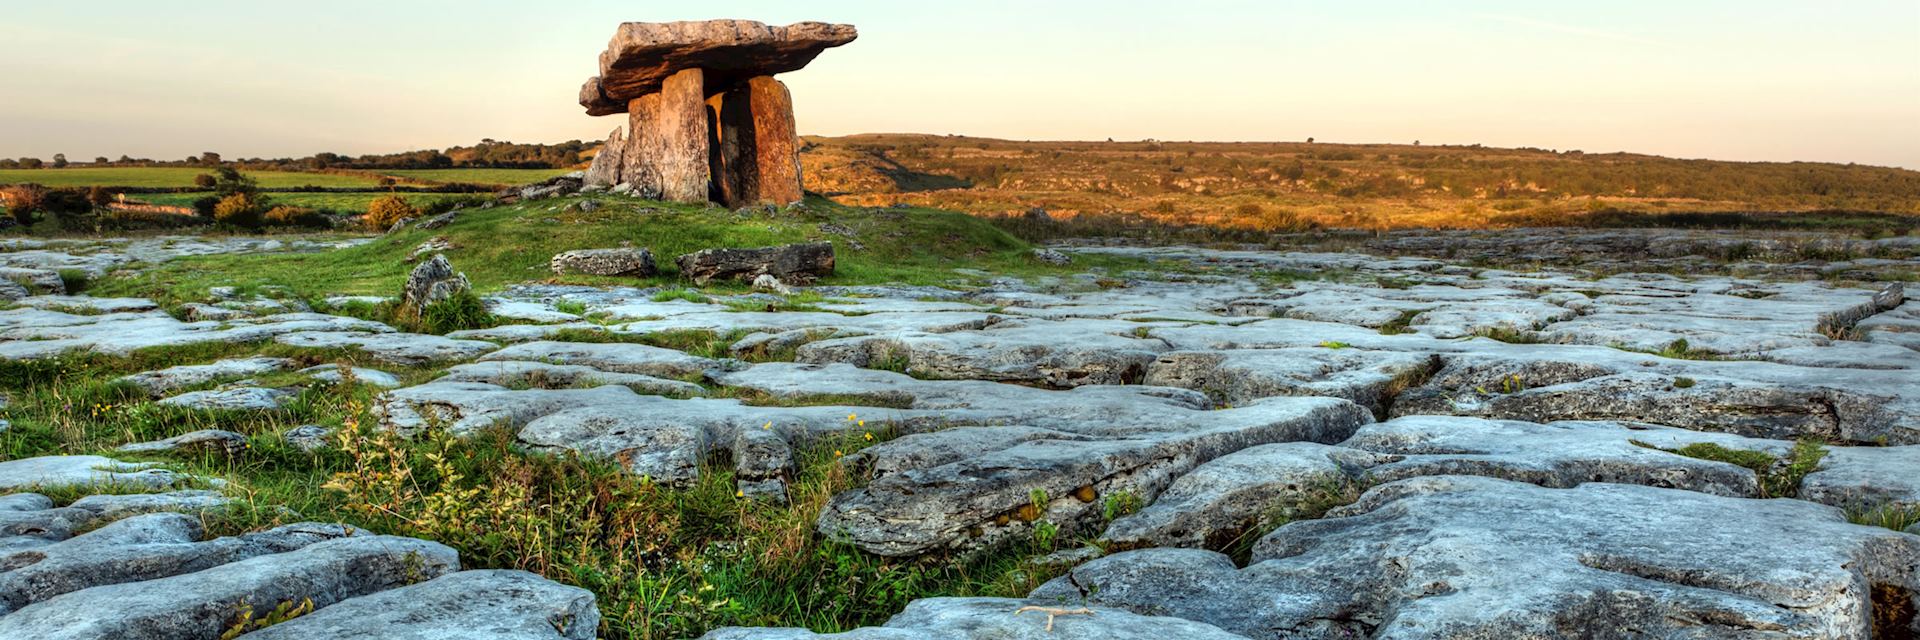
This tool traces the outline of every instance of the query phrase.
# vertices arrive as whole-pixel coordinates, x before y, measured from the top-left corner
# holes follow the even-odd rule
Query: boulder
[[[762,274],[771,275],[788,284],[810,284],[817,278],[831,275],[835,269],[834,249],[832,243],[820,242],[757,248],[731,248],[709,249],[679,256],[674,261],[684,276],[699,286],[717,279],[751,281]]]
[[[648,249],[611,248],[607,249],[589,249],[569,251],[554,255],[549,262],[550,269],[556,274],[577,273],[600,276],[615,276],[648,277],[657,273],[652,253]]]
[[[411,271],[402,291],[401,306],[417,314],[427,305],[471,290],[469,282],[463,274],[456,272],[443,254],[436,254],[422,262]]]
[[[618,184],[622,177],[623,159],[626,147],[622,127],[616,127],[610,134],[595,156],[587,172],[583,182],[585,188],[607,188]]]

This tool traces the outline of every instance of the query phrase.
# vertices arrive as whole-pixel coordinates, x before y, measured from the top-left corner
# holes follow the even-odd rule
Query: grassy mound
[[[463,211],[450,225],[434,230],[407,229],[352,248],[321,253],[229,255],[182,258],[135,276],[107,280],[94,287],[96,295],[142,295],[167,303],[202,299],[211,286],[237,286],[243,291],[269,285],[286,287],[303,297],[343,294],[394,295],[414,264],[405,259],[421,243],[439,236],[454,246],[444,253],[483,292],[526,281],[584,284],[664,285],[681,281],[672,257],[705,248],[762,246],[811,241],[831,241],[836,245],[837,273],[822,284],[945,284],[961,277],[953,269],[970,268],[1014,275],[1067,274],[1095,266],[1123,267],[1132,264],[1090,255],[1070,267],[1056,267],[1033,260],[1029,244],[982,220],[962,214],[922,209],[854,209],[815,197],[791,209],[735,211],[598,194]],[[575,249],[618,247],[624,244],[652,249],[663,271],[648,279],[552,275],[547,264],[553,254]],[[586,201],[598,205],[589,212],[580,209]]]

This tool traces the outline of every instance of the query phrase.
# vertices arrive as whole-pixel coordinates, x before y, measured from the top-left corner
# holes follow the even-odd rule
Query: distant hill
[[[1920,215],[1920,172],[1893,168],[1823,163],[1760,163],[1675,159],[1635,154],[1453,146],[1179,142],[1033,142],[915,134],[871,134],[842,137],[807,137],[803,160],[808,188],[851,205],[907,203],[986,215],[1015,215],[1040,207],[1056,218],[1093,214],[1138,215],[1160,222],[1281,230],[1307,225],[1373,228],[1406,227],[1484,227],[1598,211],[1662,213],[1845,210]]]

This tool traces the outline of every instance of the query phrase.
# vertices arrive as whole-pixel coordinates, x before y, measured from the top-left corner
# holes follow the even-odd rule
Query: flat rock
[[[215,429],[201,429],[160,440],[122,445],[115,449],[120,452],[136,452],[145,453],[172,452],[186,450],[208,451],[231,455],[245,451],[248,447],[248,440],[245,435],[230,431]],[[278,408],[276,404],[267,408]],[[220,408],[232,408],[227,405]]]
[[[721,628],[702,636],[701,640],[960,640],[964,639],[1035,640],[1244,640],[1249,637],[1231,633],[1210,625],[1177,618],[1141,615],[1122,609],[1095,607],[1074,613],[1051,616],[1044,610],[1021,610],[1028,606],[1050,607],[1045,602],[995,598],[927,598],[914,601],[882,627],[865,627],[838,634],[817,634],[801,628]]]
[[[355,381],[383,388],[396,388],[402,386],[402,381],[394,374],[374,369],[359,367],[344,367],[340,365],[319,365],[297,371],[319,382],[338,383],[346,378],[341,374],[343,368],[350,372]]]
[[[198,410],[239,410],[258,411],[277,410],[295,394],[283,390],[257,387],[235,387],[235,388],[189,392],[159,400],[158,404]]]
[[[1105,320],[1077,320],[1058,322],[1003,323],[982,330],[939,333],[900,332],[818,341],[800,347],[797,360],[809,363],[841,362],[861,366],[877,366],[889,362],[902,362],[907,373],[930,378],[1026,382],[1061,387],[1139,383],[1145,376],[1148,367],[1167,346],[1159,340],[1137,337],[1135,331],[1147,328],[1139,323]]]
[[[706,89],[714,94],[741,80],[801,69],[825,49],[853,41],[858,35],[853,25],[803,22],[785,26],[772,26],[749,20],[712,20],[667,23],[623,22],[600,57],[599,75],[589,79],[580,91],[580,103],[592,116],[626,113],[628,101],[658,91],[666,78],[683,69],[700,68],[707,73]]]
[[[675,257],[675,262],[683,276],[702,286],[714,280],[735,280],[751,282],[760,275],[770,275],[787,284],[809,284],[821,277],[831,275],[835,268],[834,248],[831,243],[820,242],[755,248],[729,248],[707,249]]]
[[[1264,350],[1188,351],[1160,354],[1148,368],[1143,384],[1195,389],[1233,405],[1261,398],[1279,396],[1327,396],[1348,399],[1382,414],[1397,394],[1426,376],[1438,363],[1433,357],[1414,353],[1343,348],[1307,347]]]
[[[231,624],[236,604],[245,602],[258,612],[270,611],[282,603],[298,603],[311,599],[319,609],[344,600],[440,576],[458,568],[458,557],[452,549],[435,543],[407,538],[374,535],[344,537],[312,543],[294,550],[251,557],[199,571],[138,582],[95,586],[44,599],[0,618],[0,637],[40,638],[48,640],[110,637],[163,640],[216,637]]]
[[[67,487],[108,486],[142,488],[153,490],[164,489],[195,479],[194,476],[160,468],[157,463],[137,462],[123,462],[100,456],[86,455],[69,456],[48,456],[0,462],[0,490],[14,491],[33,488],[49,489]]]
[[[233,504],[234,500],[217,491],[203,490],[185,490],[164,493],[100,494],[83,497],[70,504],[70,508],[87,510],[106,520],[116,520],[138,514],[161,512],[198,513],[218,510]]]
[[[267,628],[240,636],[243,640],[314,640],[376,637],[391,640],[438,640],[456,637],[463,640],[589,640],[597,636],[599,616],[592,593],[580,588],[561,585],[528,572],[505,570],[453,572],[430,580],[348,600]]]
[[[290,369],[295,363],[290,359],[266,357],[220,360],[209,364],[176,366],[122,377],[117,381],[140,387],[156,399],[185,388],[225,379],[233,379]]]
[[[473,340],[462,340],[430,335],[398,333],[373,333],[354,331],[312,331],[282,335],[275,338],[276,342],[290,346],[323,349],[348,348],[357,349],[382,362],[403,366],[417,366],[438,362],[471,359],[499,348],[495,343]]]
[[[1651,637],[1868,637],[1870,600],[1876,584],[1912,591],[1920,579],[1911,569],[1920,558],[1920,538],[1848,523],[1838,509],[1794,500],[1752,500],[1633,485],[1590,483],[1569,489],[1554,489],[1490,478],[1443,476],[1412,479],[1375,487],[1352,505],[1334,510],[1326,519],[1288,523],[1259,541],[1245,570],[1210,550],[1151,549],[1114,554],[1082,565],[1033,592],[1032,599],[1126,608],[1203,622],[1252,637],[1340,638],[1558,637],[1570,634],[1621,638],[1623,628]],[[1802,540],[1794,545],[1756,544],[1756,540]]]
[[[608,372],[586,366],[550,364],[542,362],[507,360],[495,360],[490,358],[485,361],[465,364],[449,368],[447,374],[438,380],[449,382],[475,382],[520,388],[528,387],[545,389],[591,387],[610,385],[624,386],[642,394],[692,396],[705,395],[706,390],[698,384],[635,373]]]
[[[690,355],[680,351],[632,343],[579,343],[539,341],[509,346],[479,358],[482,362],[505,361],[525,361],[589,367],[602,372],[634,374],[671,378],[702,377],[707,371],[732,366],[724,361]]]
[[[1799,498],[1850,509],[1865,510],[1888,508],[1899,510],[1920,510],[1920,446],[1911,445],[1896,447],[1830,447],[1817,470],[1804,478],[1800,487]]]
[[[649,277],[657,272],[651,252],[646,249],[620,248],[604,249],[586,249],[569,251],[554,255],[549,262],[550,270],[557,274],[577,273],[589,275],[604,276]]]

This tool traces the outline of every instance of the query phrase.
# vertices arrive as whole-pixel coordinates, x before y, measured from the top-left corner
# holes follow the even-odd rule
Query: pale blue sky
[[[1816,160],[1920,167],[1920,0],[1614,0],[1602,2],[1487,0],[910,2],[730,0],[562,2],[339,0],[324,2],[72,0],[9,4],[0,25],[0,156],[182,156],[210,149],[234,157],[376,152],[471,143],[483,137],[535,142],[601,137],[621,119],[586,117],[573,99],[617,22],[739,17],[778,23],[812,19],[857,24],[862,37],[788,76],[803,133],[918,132],[1032,139],[1298,140],[1488,144],[1747,160]]]

